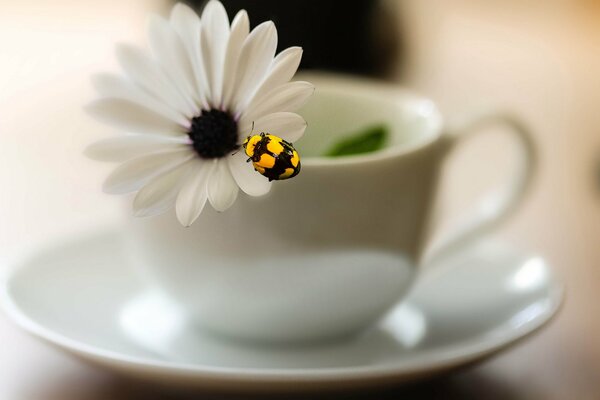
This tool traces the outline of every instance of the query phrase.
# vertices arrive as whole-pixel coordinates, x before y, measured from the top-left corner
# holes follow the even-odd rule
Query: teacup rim
[[[443,117],[436,104],[433,100],[413,90],[395,83],[369,77],[365,77],[348,74],[321,71],[317,72],[302,72],[296,77],[315,84],[315,92],[321,87],[333,86],[358,90],[378,91],[380,95],[399,100],[404,104],[408,101],[422,104],[423,109],[430,115],[431,127],[431,134],[408,144],[391,146],[384,149],[370,153],[337,157],[315,156],[307,156],[302,158],[302,168],[327,167],[334,167],[381,162],[397,157],[404,156],[418,151],[431,145],[439,140],[442,135]]]

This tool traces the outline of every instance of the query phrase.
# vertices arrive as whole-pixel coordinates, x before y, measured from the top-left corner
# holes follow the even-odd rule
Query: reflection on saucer
[[[282,344],[273,345],[238,341],[220,337],[186,321],[185,316],[176,304],[156,290],[148,290],[126,303],[119,314],[119,323],[124,332],[133,342],[167,360],[192,364],[206,364],[219,367],[273,369],[326,368],[361,366],[370,365],[376,360],[385,359],[386,355],[393,355],[397,357],[399,353],[408,352],[422,340],[426,331],[426,317],[414,307],[403,304],[394,309],[382,323],[358,336],[324,343]]]

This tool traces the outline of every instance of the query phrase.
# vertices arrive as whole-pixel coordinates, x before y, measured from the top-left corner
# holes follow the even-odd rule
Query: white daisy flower
[[[117,48],[117,58],[127,77],[106,74],[95,76],[92,82],[102,97],[86,107],[94,117],[123,129],[127,134],[93,143],[85,153],[96,160],[122,162],[103,184],[104,191],[113,194],[137,192],[133,205],[135,216],[152,216],[166,211],[175,205],[177,218],[185,226],[191,225],[199,216],[207,201],[218,211],[226,211],[235,201],[240,189],[250,196],[262,196],[270,190],[271,183],[255,170],[240,147],[253,128],[255,132],[269,132],[293,143],[304,134],[306,123],[295,111],[305,103],[314,91],[313,85],[307,82],[290,82],[300,63],[303,49],[291,46],[276,55],[277,31],[272,21],[264,22],[250,32],[248,14],[243,10],[237,14],[230,25],[227,13],[220,1],[210,0],[200,17],[184,3],[175,5],[168,20],[154,15],[149,24],[149,52],[123,44]]]

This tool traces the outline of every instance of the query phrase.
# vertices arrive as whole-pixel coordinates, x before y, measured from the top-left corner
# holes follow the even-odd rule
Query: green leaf
[[[324,155],[328,157],[336,157],[354,155],[368,153],[382,149],[385,145],[389,134],[389,128],[382,124],[368,127],[352,134],[345,136],[331,147]]]

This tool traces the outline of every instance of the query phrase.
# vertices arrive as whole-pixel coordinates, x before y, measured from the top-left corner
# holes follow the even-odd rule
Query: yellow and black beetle
[[[256,171],[269,179],[268,181],[289,179],[297,175],[300,171],[301,167],[299,155],[292,144],[275,135],[263,132],[257,135],[251,135],[243,142],[243,147],[247,156],[249,157],[248,162],[252,161]]]

